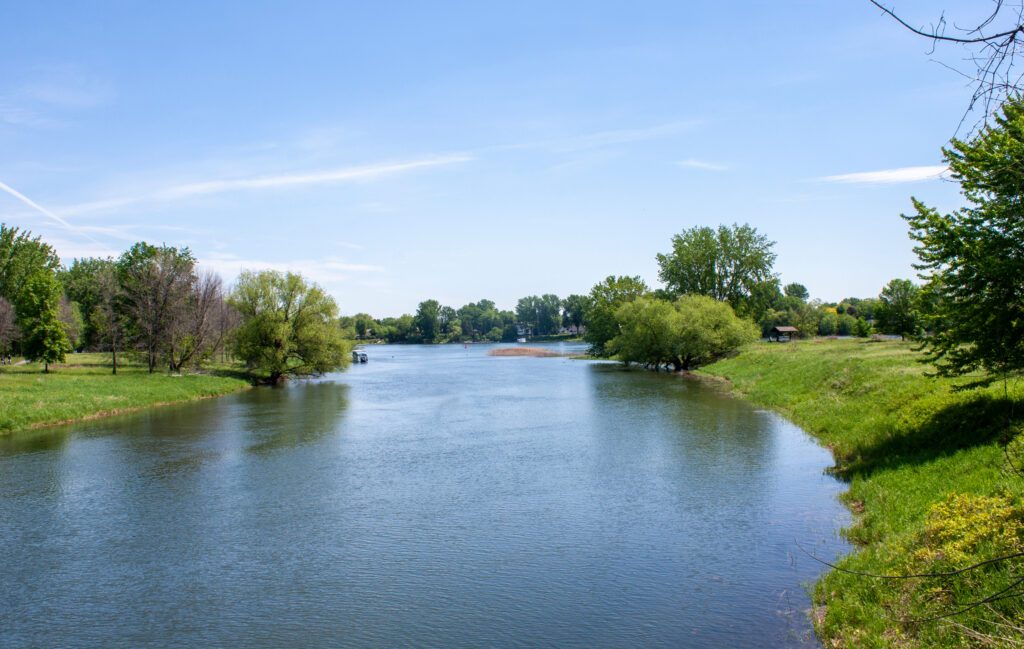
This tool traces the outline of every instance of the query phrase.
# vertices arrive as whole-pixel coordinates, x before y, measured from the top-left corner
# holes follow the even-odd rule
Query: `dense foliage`
[[[739,318],[728,304],[706,296],[686,295],[672,303],[656,298],[644,297],[622,304],[614,315],[619,325],[619,333],[608,342],[607,349],[616,358],[627,363],[635,362],[656,368],[667,365],[676,371],[693,369],[735,352],[742,346],[756,340],[759,334],[757,327],[748,320]]]
[[[337,306],[334,300],[315,284],[308,284],[300,275],[275,271],[242,272],[230,297],[230,303],[241,315],[241,323],[235,337],[235,353],[252,369],[264,373],[269,383],[277,383],[287,375],[320,374],[347,365],[350,347],[337,324]]]
[[[0,224],[0,297],[14,303],[18,301],[20,293],[30,277],[40,270],[57,271],[60,266],[60,260],[52,247],[30,233],[4,224]]]
[[[759,285],[773,280],[772,269],[776,256],[772,249],[774,243],[751,226],[735,224],[731,226],[720,225],[717,229],[705,226],[693,227],[673,237],[671,252],[657,255],[660,279],[665,283],[668,290],[676,295],[694,294],[707,296],[727,302],[738,311],[749,314],[751,296]]]
[[[49,370],[49,364],[63,362],[66,354],[72,350],[65,327],[61,321],[59,312],[62,293],[54,271],[46,269],[40,269],[27,278],[20,290],[17,304],[18,324],[21,334],[21,352],[28,360],[44,363],[44,372]]]
[[[993,124],[985,126],[972,141],[954,140],[944,152],[953,179],[959,183],[968,206],[945,215],[915,200],[915,213],[904,217],[908,221],[925,287],[925,322],[934,333],[923,339],[924,348],[941,375],[961,375],[981,370],[990,375],[1005,376],[1024,370],[1024,238],[1024,203],[1020,200],[1024,178],[1024,100],[1016,99],[1007,102]]]
[[[584,338],[590,345],[590,354],[601,357],[609,355],[605,345],[619,333],[619,324],[615,316],[619,307],[647,294],[649,290],[645,282],[638,276],[608,276],[605,280],[594,285],[589,295],[589,304],[584,317],[585,332]]]

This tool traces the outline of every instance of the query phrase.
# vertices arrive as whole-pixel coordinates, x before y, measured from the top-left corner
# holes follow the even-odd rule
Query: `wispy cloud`
[[[934,165],[930,166],[917,166],[875,171],[851,173],[827,176],[819,178],[819,180],[830,182],[852,184],[891,184],[916,182],[940,178],[949,168],[944,165]]]
[[[12,126],[45,127],[52,127],[60,124],[59,120],[52,119],[41,114],[37,111],[17,104],[8,99],[0,96],[0,123],[7,124]]]
[[[133,242],[154,238],[150,235],[160,232],[173,233],[179,238],[183,235],[196,235],[204,232],[201,230],[179,226],[152,224],[122,224],[108,226],[86,225],[76,226],[80,232],[96,234],[122,241]]]
[[[43,127],[57,127],[65,122],[58,116],[66,112],[92,108],[108,103],[113,94],[110,84],[73,65],[46,65],[27,71],[33,78],[7,87],[0,92],[0,123],[16,126]]]
[[[84,242],[67,239],[57,236],[46,236],[46,242],[55,248],[58,255],[65,263],[73,259],[95,257],[101,258],[116,257],[123,251],[115,247],[93,241]]]
[[[0,191],[8,194],[35,211],[40,213],[63,227],[67,230],[75,233],[95,243],[100,244],[93,237],[79,228],[73,225],[60,216],[45,208],[15,189],[0,181]]]
[[[610,130],[568,138],[563,141],[554,143],[553,148],[559,151],[571,151],[659,139],[689,130],[699,123],[695,120],[674,122],[641,128]]]
[[[108,211],[135,204],[172,202],[200,196],[232,192],[331,184],[350,182],[369,182],[386,177],[416,170],[467,162],[474,159],[470,154],[452,154],[406,161],[346,167],[300,173],[255,176],[243,178],[215,179],[175,185],[147,193],[115,197],[67,206],[61,210],[63,214],[71,216],[94,212]]]
[[[690,158],[685,160],[677,161],[676,164],[681,167],[709,171],[715,171],[717,172],[729,170],[727,166],[722,164],[699,160]]]
[[[557,153],[569,153],[578,151],[666,138],[692,129],[701,123],[699,120],[681,120],[644,127],[607,130],[563,137],[552,138],[520,143],[500,145],[486,148],[493,150],[526,149],[542,149]]]
[[[241,258],[233,254],[214,252],[200,259],[200,264],[221,274],[230,281],[236,277],[242,270],[275,270],[283,272],[297,272],[309,279],[322,285],[328,285],[340,283],[350,279],[353,275],[385,272],[382,266],[349,262],[339,257],[329,257],[321,259],[308,259],[284,261],[271,261]]]

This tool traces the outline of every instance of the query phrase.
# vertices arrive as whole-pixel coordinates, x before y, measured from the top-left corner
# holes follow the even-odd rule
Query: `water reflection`
[[[332,377],[50,431],[53,435],[0,441],[0,572],[6,598],[0,608],[0,646],[440,646],[533,645],[566,646],[802,646],[809,643],[803,585],[821,566],[793,559],[794,538],[820,543],[823,555],[843,549],[834,532],[841,509],[833,498],[841,485],[821,474],[829,456],[787,423],[695,382],[564,359],[489,358],[486,347],[372,347],[370,363]]]
[[[348,385],[329,380],[321,380],[283,387],[254,390],[245,397],[241,424],[247,431],[252,442],[246,449],[251,452],[264,453],[314,442],[326,435],[340,430],[342,420],[348,408]]]

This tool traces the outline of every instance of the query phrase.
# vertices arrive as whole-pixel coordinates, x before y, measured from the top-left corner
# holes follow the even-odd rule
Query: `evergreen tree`
[[[922,340],[924,350],[941,375],[955,376],[983,370],[991,377],[1005,377],[1024,369],[1024,239],[1024,204],[1021,200],[1021,189],[1024,185],[1024,101],[1018,98],[1007,102],[993,124],[985,127],[970,141],[953,140],[943,152],[953,178],[958,182],[968,206],[945,215],[914,199],[915,214],[905,215],[920,263],[916,266],[924,280],[925,328],[933,333]]]

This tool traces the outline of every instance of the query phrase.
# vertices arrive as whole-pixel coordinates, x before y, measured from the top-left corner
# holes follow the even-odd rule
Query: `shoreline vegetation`
[[[855,547],[813,586],[813,622],[824,647],[908,647],[963,646],[965,629],[971,629],[978,646],[988,646],[1010,627],[1019,627],[1022,612],[1020,598],[994,602],[947,617],[938,617],[960,610],[1020,578],[1004,560],[961,575],[946,577],[907,577],[913,575],[948,572],[1024,549],[1020,546],[1022,490],[1020,480],[1009,465],[1016,451],[1005,445],[1007,420],[1024,405],[1024,390],[1016,383],[966,391],[956,389],[968,379],[933,378],[910,343],[898,341],[817,340],[778,344],[753,344],[737,355],[702,368],[696,375],[716,381],[727,381],[736,395],[786,416],[832,452],[836,464],[830,471],[849,485],[842,499],[854,516],[853,524],[841,532]]]
[[[961,624],[983,629],[991,623],[992,611],[979,611],[971,621],[962,617],[930,624],[921,623],[938,611],[1013,577],[997,564],[970,580],[918,579],[879,579],[856,574],[903,575],[934,571],[957,552],[959,565],[968,565],[1008,549],[983,538],[985,530],[1003,530],[1014,524],[1013,513],[1023,500],[1019,480],[1006,470],[1008,451],[1004,446],[1007,417],[1024,402],[1024,391],[1017,384],[964,391],[955,389],[966,380],[930,377],[922,355],[902,340],[818,339],[779,344],[753,343],[738,354],[682,375],[724,385],[738,396],[786,416],[832,452],[836,465],[829,471],[849,484],[841,499],[855,516],[852,524],[841,532],[855,547],[813,585],[813,624],[825,647],[956,646],[962,638]],[[213,365],[205,372],[180,375],[149,373],[145,362],[124,362],[118,375],[109,374],[109,354],[74,354],[44,377],[31,363],[0,368],[0,436],[57,425],[226,395],[254,385],[238,365]],[[951,536],[941,535],[941,521],[982,530],[973,544],[950,546]],[[492,356],[557,357],[564,354],[546,348],[519,346],[490,350]],[[979,513],[978,502],[990,505]]]
[[[212,365],[200,373],[171,374],[163,373],[149,373],[145,363],[119,361],[118,375],[110,374],[110,354],[82,353],[68,356],[66,363],[50,365],[50,372],[44,376],[36,364],[3,366],[0,371],[0,437],[41,428],[101,418],[226,395],[250,388],[254,382],[237,366],[224,364]]]
[[[774,269],[776,243],[748,224],[691,227],[672,237],[671,251],[657,255],[659,288],[651,288],[641,276],[607,276],[584,295],[534,295],[519,299],[513,312],[485,299],[456,309],[429,298],[414,313],[379,320],[365,313],[341,317],[334,297],[294,272],[243,271],[228,291],[217,274],[199,272],[191,249],[138,242],[116,259],[77,259],[64,267],[52,247],[26,232],[0,224],[0,315],[0,356],[21,355],[39,365],[0,371],[0,432],[232,392],[252,381],[275,384],[289,377],[318,375],[347,366],[352,345],[380,337],[392,343],[552,341],[582,334],[592,356],[655,370],[696,371],[728,380],[736,393],[791,418],[833,452],[836,474],[851,485],[844,498],[856,520],[843,534],[859,548],[819,581],[814,590],[814,624],[826,647],[1024,646],[1024,441],[1019,377],[1024,370],[1020,279],[1024,231],[1020,227],[1020,174],[1008,172],[1004,160],[1024,157],[1024,100],[1014,100],[969,142],[955,140],[942,152],[968,206],[947,215],[914,200],[915,214],[904,215],[919,263],[914,266],[922,283],[895,277],[874,297],[821,302],[797,281],[784,284]],[[65,358],[72,351],[108,351],[146,362],[103,381],[87,375],[105,372],[105,363],[71,368]],[[552,356],[544,348],[516,347],[495,355]],[[873,340],[872,333],[905,338],[916,343]],[[755,344],[757,338],[789,338],[789,344]],[[216,359],[234,358],[242,365],[218,367]]]

